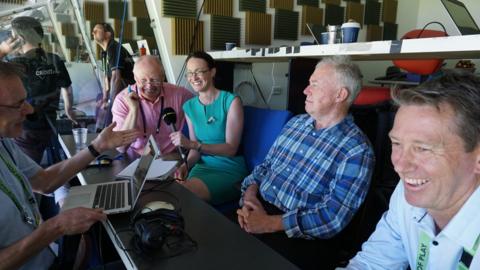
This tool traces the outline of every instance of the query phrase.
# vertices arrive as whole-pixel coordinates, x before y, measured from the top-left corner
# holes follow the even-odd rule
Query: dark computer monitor
[[[451,18],[458,29],[462,35],[480,34],[480,30],[478,26],[466,7],[463,3],[457,0],[441,0]]]

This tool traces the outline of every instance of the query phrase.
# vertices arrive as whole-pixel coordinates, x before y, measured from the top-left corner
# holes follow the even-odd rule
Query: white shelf
[[[469,35],[467,36],[455,36],[417,39],[411,39],[400,41],[382,41],[321,45],[278,47],[273,47],[250,49],[238,49],[230,51],[219,51],[209,52],[215,60],[219,60],[237,62],[274,62],[287,61],[291,58],[299,57],[314,58],[320,58],[333,55],[349,55],[355,60],[382,60],[405,59],[437,58],[452,59],[473,59],[480,58],[480,35]]]

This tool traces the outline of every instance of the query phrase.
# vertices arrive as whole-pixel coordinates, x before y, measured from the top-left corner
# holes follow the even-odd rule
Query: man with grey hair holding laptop
[[[115,123],[104,129],[92,142],[89,147],[82,150],[71,158],[58,163],[44,169],[30,158],[13,142],[13,138],[20,136],[23,122],[28,114],[33,113],[33,108],[26,100],[27,95],[21,80],[21,75],[16,64],[0,62],[0,213],[0,269],[49,269],[54,264],[55,256],[49,246],[52,242],[65,235],[79,234],[85,232],[97,221],[105,220],[106,216],[101,209],[77,208],[64,211],[56,216],[44,221],[40,217],[37,201],[33,195],[34,191],[43,194],[51,192],[68,181],[77,173],[86,167],[100,153],[119,146],[131,143],[138,135],[136,131],[130,130],[114,132]],[[70,269],[66,265],[58,269]]]

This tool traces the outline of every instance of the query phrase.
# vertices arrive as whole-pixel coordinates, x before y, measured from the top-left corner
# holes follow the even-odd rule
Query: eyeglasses
[[[28,104],[27,100],[23,100],[15,105],[1,105],[0,103],[0,108],[5,108],[13,110],[20,111],[24,109],[27,105]]]
[[[148,85],[146,84],[155,85],[161,85],[163,81],[164,80],[157,79],[145,80],[147,79],[144,79],[140,80],[140,82],[142,85]]]
[[[196,76],[202,76],[202,78],[205,74],[206,73],[210,71],[211,70],[197,70],[199,71],[191,72],[189,71],[185,73],[185,77],[188,78],[190,78]]]

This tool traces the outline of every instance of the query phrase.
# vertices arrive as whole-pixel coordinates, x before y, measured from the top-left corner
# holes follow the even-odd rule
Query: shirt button
[[[273,189],[276,189],[276,186],[273,186]]]
[[[291,170],[289,168],[285,169],[289,172]]]
[[[303,153],[303,150],[300,150],[300,153]]]
[[[316,133],[314,132],[311,134],[314,136],[316,136]]]
[[[439,244],[436,240],[433,240],[432,243],[435,247],[436,246]]]

